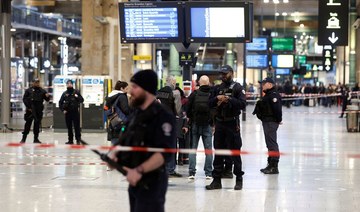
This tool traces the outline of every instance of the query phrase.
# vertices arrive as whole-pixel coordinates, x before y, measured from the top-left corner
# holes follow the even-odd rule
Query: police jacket
[[[167,148],[176,148],[175,116],[167,109],[155,100],[146,110],[137,109],[131,114],[122,134],[120,136],[119,141],[119,145],[124,146],[137,146],[144,147]],[[147,152],[122,152],[120,151],[117,156],[119,160],[120,165],[135,168],[150,158],[155,153]],[[157,170],[144,174],[142,179],[156,178],[157,174],[160,172],[165,174],[165,162],[164,165]],[[164,161],[169,161],[172,156],[167,153],[163,153]]]
[[[276,122],[280,123],[282,120],[282,108],[281,97],[278,92],[277,92],[275,87],[272,88],[264,91],[265,95],[261,101],[260,99],[257,103],[253,114],[256,114],[261,121],[266,122]]]
[[[46,97],[47,92],[43,89],[41,87],[37,87],[33,86],[25,90],[24,96],[23,97],[23,101],[26,107],[26,109],[30,109],[38,111],[42,111],[44,108],[43,103],[44,99],[45,101],[49,101],[50,100],[50,96]]]
[[[232,81],[229,83],[224,83],[224,82],[220,85],[215,87],[213,90],[212,95],[211,93],[209,104],[211,108],[215,106],[216,110],[215,119],[218,121],[226,121],[235,119],[235,118],[241,114],[241,110],[245,109],[246,105],[246,100],[245,91],[242,86],[238,83]],[[225,95],[230,97],[228,101],[229,102],[224,102],[220,104],[217,98],[218,95]]]
[[[208,94],[208,99],[206,103],[207,104],[202,107],[208,107],[206,108],[202,108],[203,112],[201,115],[207,116],[208,121],[206,123],[212,125],[211,112],[210,106],[209,103],[209,97],[211,93],[211,87],[207,85],[201,85],[198,90],[196,90],[192,93],[191,94],[188,99],[189,100],[188,103],[186,113],[189,119],[190,119],[190,123],[194,123],[196,122],[195,119],[197,114],[196,107],[198,106],[195,101],[197,96],[198,92],[202,92],[204,94]],[[207,110],[208,112],[210,114],[207,114]],[[203,104],[205,103],[200,102]]]
[[[73,112],[77,112],[79,111],[80,103],[83,103],[84,101],[84,100],[79,91],[73,88],[68,88],[62,95],[59,101],[59,107],[61,111]]]

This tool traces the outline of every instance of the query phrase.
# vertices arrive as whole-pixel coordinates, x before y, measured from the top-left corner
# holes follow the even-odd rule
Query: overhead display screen
[[[290,69],[278,68],[280,69],[277,69],[275,70],[277,75],[289,75],[290,73]]]
[[[242,42],[249,42],[252,37],[250,29],[252,25],[252,3],[236,2],[186,2],[186,9],[185,11],[187,32],[187,41],[190,42]]]
[[[125,3],[119,3],[119,14],[121,38],[121,43],[137,43],[174,42],[183,42],[183,13],[181,8],[181,2],[127,2]]]
[[[272,58],[272,66],[275,68],[293,68],[294,66],[294,55],[274,55],[273,53]]]
[[[286,52],[294,51],[295,49],[295,42],[294,38],[272,38],[271,40],[272,46],[272,50],[275,51],[288,51]]]
[[[246,43],[246,50],[249,51],[267,51],[268,49],[268,45],[267,38],[253,38],[252,43]]]
[[[246,55],[246,67],[249,68],[267,68],[268,66],[268,55],[261,55],[255,54],[257,55]]]

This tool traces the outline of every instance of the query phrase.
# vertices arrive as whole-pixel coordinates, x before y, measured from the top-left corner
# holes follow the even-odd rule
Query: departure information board
[[[183,27],[180,23],[182,19],[178,16],[181,16],[177,2],[171,3],[154,2],[148,3],[131,2],[119,4],[121,33],[121,40],[123,43],[130,42],[177,42],[181,40],[180,26]]]
[[[246,43],[246,50],[249,51],[267,51],[268,49],[268,47],[267,38],[253,38],[253,39],[251,43]]]
[[[178,35],[177,25],[178,25],[176,8],[152,8],[148,9],[142,8],[140,9],[125,9],[125,24],[126,28],[125,32],[127,37],[141,37],[139,38],[148,37],[156,37],[160,38],[165,37],[177,37]]]
[[[264,68],[268,67],[268,55],[246,55],[246,67],[249,68]]]

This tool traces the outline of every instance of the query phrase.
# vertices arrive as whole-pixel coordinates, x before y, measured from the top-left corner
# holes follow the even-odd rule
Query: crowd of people
[[[114,90],[105,98],[104,109],[108,122],[108,140],[114,145],[152,147],[174,149],[178,148],[197,150],[201,138],[205,151],[205,163],[203,168],[206,180],[212,180],[210,184],[206,186],[207,190],[222,189],[221,178],[235,178],[234,190],[241,190],[243,186],[243,174],[241,155],[237,154],[226,156],[213,153],[212,149],[219,150],[223,149],[241,151],[242,144],[239,115],[245,109],[248,98],[254,99],[256,91],[253,85],[248,85],[247,94],[241,84],[234,81],[234,70],[226,65],[221,68],[220,72],[222,83],[211,87],[208,75],[200,76],[197,89],[186,97],[184,91],[177,85],[175,76],[167,77],[165,86],[158,90],[158,80],[155,72],[151,70],[138,71],[131,79],[129,83],[117,80]],[[180,152],[176,154],[143,152],[122,152],[115,149],[109,152],[108,157],[121,165],[129,183],[129,195],[132,211],[163,211],[168,181],[168,177],[184,177],[177,171],[176,166],[189,164],[187,179],[192,180],[196,179],[197,170],[196,151],[186,154]],[[277,129],[282,123],[282,106],[300,105],[313,106],[317,104],[329,107],[335,104],[342,104],[344,111],[353,91],[358,95],[359,87],[357,83],[351,90],[346,86],[342,85],[316,86],[307,85],[295,86],[288,81],[281,85],[276,85],[273,79],[267,78],[259,82],[261,86],[261,100],[257,101],[253,114],[262,121],[266,146],[269,152],[267,166],[259,171],[265,174],[279,174],[278,164],[280,159],[279,148],[277,141]],[[38,138],[42,115],[43,101],[49,101],[50,97],[39,85],[39,80],[35,79],[32,87],[26,91],[23,99],[26,106],[25,120],[26,122],[21,143],[25,143],[32,121],[34,121],[34,143],[40,143]],[[73,82],[69,79],[67,86],[59,101],[60,109],[64,114],[68,133],[68,144],[74,144],[73,126],[75,131],[76,144],[81,144],[81,136],[79,118],[79,106],[84,100],[79,91],[73,88]]]
[[[276,86],[278,91],[283,97],[283,103],[286,107],[290,108],[291,105],[296,106],[304,105],[307,106],[312,106],[321,105],[325,107],[340,106],[344,107],[346,110],[346,105],[348,105],[350,99],[356,97],[360,95],[359,91],[359,83],[355,83],[353,87],[339,83],[340,84],[329,84],[326,86],[321,82],[319,86],[315,85],[309,84],[311,83],[294,85],[289,82],[291,81],[285,81],[285,83],[277,83]],[[250,84],[247,89],[248,95],[248,100],[253,100],[257,98],[259,93],[256,87],[252,84]]]

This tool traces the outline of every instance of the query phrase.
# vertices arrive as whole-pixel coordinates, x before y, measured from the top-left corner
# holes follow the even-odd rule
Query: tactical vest
[[[132,118],[125,128],[124,132],[121,132],[119,140],[119,145],[124,146],[147,147],[144,141],[146,133],[147,133],[149,124],[155,119],[160,109],[156,106],[150,106],[153,108],[150,108],[139,115],[138,115],[136,111],[134,119]],[[127,167],[134,168],[140,165],[152,155],[152,153],[146,152],[139,152],[123,151],[125,152],[120,151],[117,156],[120,164]]]
[[[64,94],[65,94],[64,99],[63,106],[64,110],[69,111],[78,111],[79,104],[75,96],[76,92],[75,90],[70,94],[65,91]]]
[[[41,88],[37,89],[33,88],[29,91],[31,92],[30,94],[30,98],[32,102],[41,102],[42,104],[43,100],[43,93]]]
[[[216,116],[219,118],[226,119],[233,118],[240,115],[240,110],[236,110],[236,112],[231,106],[230,108],[230,104],[223,104],[217,107],[217,109]],[[234,89],[233,89],[237,83],[236,82],[232,82],[230,86],[228,88],[224,88],[220,90],[219,95],[224,95],[229,97],[233,97],[234,95]]]

